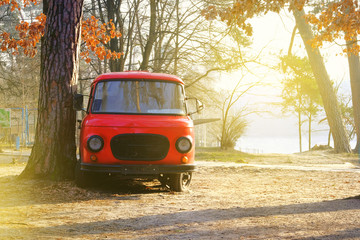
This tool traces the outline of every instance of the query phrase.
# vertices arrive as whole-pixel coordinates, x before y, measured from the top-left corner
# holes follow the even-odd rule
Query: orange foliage
[[[318,30],[315,39],[310,42],[313,47],[321,47],[324,41],[331,42],[338,38],[342,38],[348,41],[353,40],[360,32],[360,12],[358,0],[339,0],[337,1],[333,1],[327,5],[323,4],[321,7],[322,11],[318,14],[308,14],[306,17],[307,21],[315,26]],[[252,36],[252,28],[250,24],[246,22],[249,19],[261,14],[265,14],[268,12],[278,12],[288,6],[290,10],[296,9],[301,10],[305,5],[312,1],[306,0],[235,0],[235,2],[231,7],[225,8],[219,8],[214,6],[210,6],[202,11],[202,15],[208,20],[213,20],[217,18],[225,22],[229,25],[234,24],[243,29],[247,35]],[[350,51],[356,53],[360,53],[360,48],[357,44],[353,44]],[[346,48],[343,52],[347,52]]]
[[[10,5],[11,7],[11,11],[14,11],[16,9],[20,10],[20,8],[19,3],[15,0],[0,0],[0,6],[6,5]],[[35,5],[37,4],[37,0],[23,0],[23,3],[25,7],[29,5],[31,3],[35,4]]]
[[[82,42],[83,40],[87,48],[81,52],[81,57],[84,58],[87,63],[91,62],[90,55],[90,51],[94,52],[98,58],[102,60],[106,57],[108,59],[112,58],[116,59],[121,57],[122,53],[118,53],[110,50],[106,50],[105,45],[113,38],[117,37],[121,37],[121,33],[116,30],[114,23],[110,19],[110,22],[102,24],[98,22],[100,21],[93,16],[92,17],[82,22]]]
[[[327,5],[323,5],[320,13],[316,15],[312,14],[308,14],[306,18],[308,22],[312,24],[316,27],[317,31],[316,38],[310,43],[314,46],[322,46],[323,42],[333,42],[335,39],[342,38],[347,41],[352,41],[360,32],[360,9],[357,0],[340,0],[340,1],[331,3]],[[354,43],[350,50],[350,52],[357,54],[360,50],[359,46]],[[344,52],[349,52],[345,47]]]
[[[102,60],[105,58],[119,59],[122,55],[122,53],[114,52],[106,49],[105,46],[112,38],[121,37],[121,33],[117,31],[113,22],[111,21],[103,24],[99,23],[99,20],[92,16],[91,18],[82,21],[82,34],[81,38],[85,44],[85,48],[80,55],[88,63],[91,61],[90,56],[90,52],[94,52],[96,56]],[[37,45],[44,34],[46,19],[46,15],[42,14],[36,17],[36,21],[31,23],[25,22],[23,21],[15,27],[20,39],[13,38],[9,33],[5,32],[0,33],[0,47],[1,51],[12,50],[12,54],[17,55],[19,52],[19,47],[22,48],[25,55],[33,58],[37,52]],[[15,0],[0,0],[0,6],[7,4],[11,6],[11,10],[13,11],[17,9],[20,10],[19,5]],[[37,4],[37,0],[23,0],[24,7],[31,3]]]
[[[235,24],[239,27],[244,30],[247,35],[251,36],[253,31],[252,26],[245,21],[261,14],[265,14],[268,12],[278,12],[282,9],[288,4],[290,9],[295,8],[302,9],[304,5],[308,0],[236,0],[232,6],[227,8],[218,8],[214,6],[210,6],[202,11],[202,15],[208,20],[212,20],[218,17],[229,25]]]

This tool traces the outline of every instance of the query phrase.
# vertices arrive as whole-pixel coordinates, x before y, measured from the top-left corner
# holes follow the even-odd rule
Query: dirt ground
[[[265,155],[246,165],[205,163],[201,162],[198,171],[194,174],[190,192],[174,193],[160,187],[158,182],[126,181],[116,180],[104,183],[98,187],[85,190],[77,187],[71,182],[48,182],[37,180],[16,180],[16,176],[23,170],[25,164],[0,164],[0,239],[305,239],[360,239],[360,169],[356,164],[359,159],[349,156],[319,154],[299,155]],[[267,168],[272,165],[279,167]]]

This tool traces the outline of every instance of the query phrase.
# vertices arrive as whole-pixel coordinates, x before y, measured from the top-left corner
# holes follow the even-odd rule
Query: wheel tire
[[[185,173],[171,174],[169,176],[169,180],[168,185],[169,183],[170,190],[177,192],[183,192],[189,190],[189,187],[191,182],[192,176],[192,172],[183,172]]]

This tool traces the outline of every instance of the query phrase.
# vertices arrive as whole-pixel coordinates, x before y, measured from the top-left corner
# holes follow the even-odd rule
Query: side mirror
[[[199,112],[203,110],[204,109],[204,105],[200,100],[196,99],[196,104],[197,112]]]
[[[85,110],[83,108],[83,96],[84,95],[75,93],[73,96],[73,109],[77,111]]]
[[[188,113],[188,115],[192,115],[193,114],[198,113],[205,108],[204,107],[204,106],[202,102],[195,98],[186,98]]]

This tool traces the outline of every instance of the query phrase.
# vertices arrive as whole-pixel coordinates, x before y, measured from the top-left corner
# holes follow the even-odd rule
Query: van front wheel
[[[192,172],[182,172],[184,173],[171,174],[167,175],[166,178],[168,180],[166,185],[168,185],[172,191],[179,192],[187,191],[189,188],[192,178]]]

